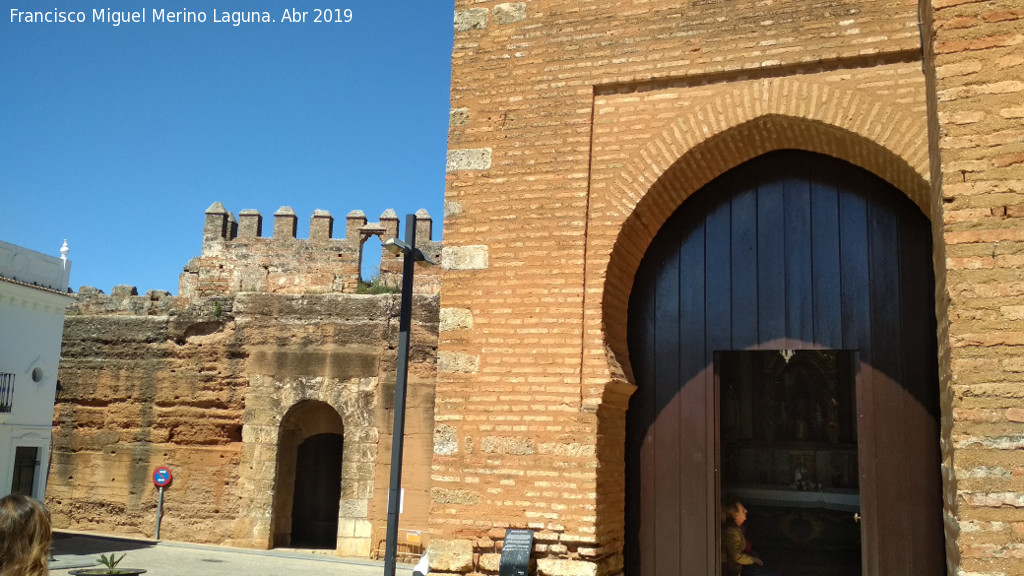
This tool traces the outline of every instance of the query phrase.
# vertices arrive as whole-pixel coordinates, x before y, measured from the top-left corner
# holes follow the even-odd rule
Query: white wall
[[[38,447],[39,466],[36,470],[32,496],[42,500],[44,495],[56,388],[65,310],[73,299],[66,291],[71,263],[0,241],[0,373],[14,374],[14,398],[11,413],[0,413],[0,496],[10,493],[16,448],[22,446]]]

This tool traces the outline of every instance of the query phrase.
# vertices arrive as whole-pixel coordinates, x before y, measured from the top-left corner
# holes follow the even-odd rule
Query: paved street
[[[384,563],[378,561],[343,558],[315,552],[292,550],[253,550],[140,539],[106,537],[76,532],[59,531],[54,534],[54,559],[50,564],[51,576],[63,576],[75,568],[99,566],[96,560],[100,554],[127,554],[120,566],[147,569],[146,576],[223,576],[229,574],[252,576],[289,576],[300,574],[335,576],[382,576]],[[398,576],[412,576],[412,566],[399,564]]]

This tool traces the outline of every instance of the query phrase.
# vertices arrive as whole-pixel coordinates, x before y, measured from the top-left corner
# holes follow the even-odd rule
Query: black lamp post
[[[384,244],[385,249],[396,255],[403,255],[402,291],[400,313],[400,325],[397,362],[391,459],[391,469],[389,490],[384,568],[384,576],[394,576],[396,571],[396,560],[402,460],[403,451],[409,345],[412,307],[414,266],[416,262],[433,263],[415,246],[416,226],[416,215],[408,214],[406,220],[406,238],[404,242],[395,238],[387,240]]]

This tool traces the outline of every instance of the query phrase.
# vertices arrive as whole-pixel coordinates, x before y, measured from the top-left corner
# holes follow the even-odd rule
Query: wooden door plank
[[[710,371],[712,375],[713,405],[710,410],[710,421],[712,429],[710,435],[710,441],[711,447],[709,453],[714,455],[713,474],[709,481],[713,488],[712,499],[707,503],[710,517],[718,517],[723,496],[721,489],[723,476],[722,471],[721,408],[721,380],[719,370],[721,365],[720,358],[729,354],[729,352],[718,352],[712,356]],[[720,558],[722,547],[721,530],[713,530],[714,537],[709,539],[709,558]],[[720,562],[712,562],[710,574],[714,576],[722,576],[722,566]]]
[[[734,171],[724,178],[724,186],[735,191],[730,205],[731,213],[731,252],[730,256],[731,272],[732,349],[739,350],[755,346],[758,341],[757,226],[757,200],[755,183],[750,170]]]
[[[931,256],[932,250],[930,225],[913,204],[904,200],[899,207],[900,265],[903,338],[902,345],[903,385],[909,397],[902,418],[906,432],[904,453],[907,463],[907,477],[914,487],[908,495],[910,507],[921,512],[910,535],[909,571],[915,574],[941,574],[945,572],[945,555],[937,552],[944,549],[942,488],[940,469],[940,421],[938,399],[937,341],[934,305],[934,285]]]
[[[874,519],[868,517],[875,509],[874,493],[866,488],[874,480],[874,446],[869,433],[873,425],[871,416],[873,371],[871,367],[870,316],[867,239],[867,208],[864,198],[847,190],[845,184],[839,191],[840,232],[841,320],[843,347],[856,352],[858,361],[856,385],[858,452],[861,513],[866,519],[862,524],[862,568],[865,576],[880,576],[875,550],[877,546],[877,531]]]
[[[674,544],[682,539],[681,526],[684,509],[678,493],[678,486],[683,472],[678,451],[679,439],[682,432],[681,415],[679,411],[680,393],[680,329],[683,325],[680,306],[680,253],[666,260],[660,269],[656,270],[655,311],[656,320],[655,337],[652,343],[655,349],[655,414],[653,423],[655,452],[654,492],[655,496],[654,508],[644,511],[654,514],[654,527],[657,542],[654,552],[654,570],[658,575],[676,569],[680,561],[680,548]]]
[[[706,217],[705,266],[705,318],[713,320],[705,334],[703,359],[705,366],[712,363],[714,351],[727,350],[732,346],[733,317],[731,310],[733,299],[731,292],[733,267],[731,261],[731,203],[717,204]],[[738,316],[734,322],[750,325],[747,319]],[[712,192],[719,192],[716,187]]]
[[[813,342],[824,348],[842,349],[841,294],[839,220],[838,192],[835,179],[837,175],[831,163],[820,162],[816,157],[811,169],[811,189],[810,198],[811,212],[812,288]]]
[[[728,201],[728,189],[722,187],[724,181],[720,180],[710,190],[712,198],[725,196],[726,201],[716,203],[710,210],[706,218],[705,232],[705,317],[708,321],[704,339],[704,385],[707,396],[703,421],[705,425],[703,436],[706,440],[702,451],[709,456],[705,469],[704,486],[717,487],[718,481],[716,462],[719,450],[716,439],[718,434],[717,387],[713,368],[716,352],[728,350],[732,344],[733,321],[749,324],[749,319],[734,318],[731,313],[732,297],[731,292],[733,267],[731,261],[731,207]],[[706,558],[715,558],[719,557],[720,543],[719,531],[715,530],[706,535]],[[717,489],[705,494],[704,513],[709,518],[717,517],[718,502]],[[687,566],[680,566],[680,574],[686,573]],[[713,571],[718,563],[713,563],[708,569]]]
[[[905,395],[899,383],[902,379],[900,361],[901,323],[898,257],[899,252],[896,217],[890,196],[877,191],[877,179],[858,172],[850,178],[857,188],[871,191],[868,215],[868,240],[870,268],[871,328],[871,362],[875,377],[872,381],[872,402],[870,407],[873,425],[862,432],[861,439],[870,438],[874,444],[874,476],[871,484],[862,487],[862,492],[874,493],[873,524],[877,530],[876,550],[879,565],[888,573],[910,574],[905,538],[913,531],[917,519],[904,508],[910,488],[904,454],[899,449],[906,435],[906,423],[903,418]]]
[[[648,252],[637,273],[636,286],[630,300],[629,335],[631,356],[638,388],[630,400],[628,414],[626,464],[626,525],[636,528],[626,532],[625,551],[626,571],[631,574],[654,576],[653,565],[641,563],[642,558],[653,557],[657,535],[653,523],[643,518],[645,511],[656,509],[653,476],[656,461],[654,431],[651,426],[656,412],[655,401],[654,355],[656,348],[653,344],[657,319],[654,313],[654,303],[656,299],[654,271],[661,267],[665,250],[656,243]]]
[[[783,182],[784,206],[784,224],[786,348],[800,348],[813,344],[813,313],[812,254],[810,188],[810,155],[794,152],[787,155],[788,174]]]
[[[783,169],[771,156],[757,159],[758,176],[757,201],[758,225],[758,329],[759,343],[780,342],[785,336],[786,323],[785,308],[785,283],[784,204],[783,183],[785,176]]]
[[[711,566],[707,553],[709,540],[714,541],[714,534],[708,532],[707,500],[714,491],[707,483],[708,471],[714,459],[707,451],[707,407],[710,399],[705,370],[709,360],[705,357],[705,335],[709,326],[705,311],[706,278],[705,274],[706,258],[705,227],[702,221],[688,237],[681,250],[681,270],[684,275],[680,306],[680,325],[684,328],[677,352],[680,359],[680,368],[686,379],[678,398],[677,412],[681,422],[676,454],[683,467],[675,493],[681,502],[681,511],[685,519],[678,547],[682,550],[675,565],[663,573],[707,573]],[[694,206],[696,214],[702,217],[707,208],[706,203]]]

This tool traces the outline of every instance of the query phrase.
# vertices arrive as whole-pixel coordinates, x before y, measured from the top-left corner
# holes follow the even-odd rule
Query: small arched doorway
[[[834,443],[854,462],[835,474],[836,491],[855,486],[861,524],[853,530],[862,554],[852,568],[857,574],[935,574],[944,572],[936,338],[929,220],[899,190],[867,172],[832,157],[788,149],[766,154],[727,172],[687,199],[656,236],[637,271],[629,306],[630,359],[638,387],[627,412],[625,564],[628,576],[663,574],[717,574],[720,570],[720,488],[739,478],[751,482],[751,492],[798,504],[797,491],[819,490],[817,477],[811,485],[781,483],[794,470],[829,469],[836,460],[827,452]],[[818,430],[813,419],[802,424],[785,422],[800,405],[779,410],[748,400],[748,412],[722,413],[721,375],[738,380],[744,374],[760,374],[753,387],[777,386],[776,397],[765,394],[777,408],[782,394],[796,394],[798,377],[812,380],[829,371],[836,373],[835,398],[844,402],[836,416],[849,425],[832,440],[825,415]],[[754,473],[736,471],[732,480],[723,480],[723,423],[752,455]],[[759,410],[763,427],[744,436],[731,431],[736,415]],[[788,527],[801,538],[812,536],[818,521],[799,514]],[[766,431],[787,425],[785,441],[769,444]],[[804,371],[780,369],[777,359],[786,356]],[[826,573],[797,564],[790,573]],[[811,407],[816,399],[832,400],[825,390],[802,405]],[[808,350],[820,351],[817,360],[794,356]],[[767,470],[755,470],[760,458]]]
[[[281,547],[336,549],[340,503],[343,454],[343,426],[341,417],[330,405],[317,401],[304,401],[292,407],[281,422],[278,450],[278,466],[274,521],[274,546]]]

